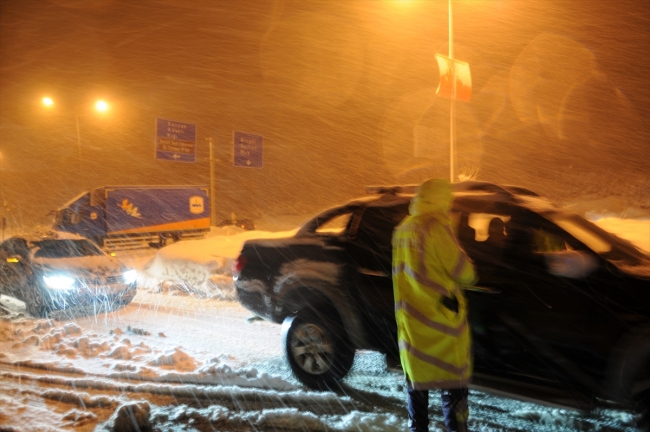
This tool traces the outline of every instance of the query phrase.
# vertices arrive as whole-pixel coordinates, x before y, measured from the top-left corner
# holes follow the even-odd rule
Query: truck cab
[[[53,229],[57,231],[69,232],[93,239],[97,243],[103,245],[103,239],[106,235],[105,217],[103,205],[91,205],[91,192],[84,192],[76,197],[54,212],[54,218]]]

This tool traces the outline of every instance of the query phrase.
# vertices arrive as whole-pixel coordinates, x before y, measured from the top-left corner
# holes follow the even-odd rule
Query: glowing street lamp
[[[75,112],[76,129],[78,149],[79,163],[81,167],[82,161],[81,144],[80,137],[79,114]],[[110,109],[110,105],[105,101],[100,99],[95,102],[94,107],[97,112],[101,113],[105,113]],[[43,106],[47,108],[52,108],[54,105],[54,100],[47,96],[42,98],[42,102]]]
[[[108,103],[103,100],[98,100],[95,104],[95,109],[100,112],[104,112],[108,111],[109,107]]]

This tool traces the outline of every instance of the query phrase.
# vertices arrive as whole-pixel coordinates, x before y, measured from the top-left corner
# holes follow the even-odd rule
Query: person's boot
[[[410,432],[428,432],[429,428],[428,405],[428,391],[420,390],[414,390],[407,386],[407,407],[409,415],[409,428]]]
[[[468,410],[467,400],[468,392],[468,388],[462,388],[460,389],[445,389],[441,391],[442,405],[445,425],[448,432],[467,432],[468,430],[467,426]]]

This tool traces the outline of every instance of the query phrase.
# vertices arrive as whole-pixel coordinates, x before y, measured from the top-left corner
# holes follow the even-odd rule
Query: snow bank
[[[231,227],[219,229],[220,234],[212,232],[210,237],[198,240],[181,241],[159,250],[154,257],[145,267],[144,276],[160,281],[152,286],[147,286],[160,292],[177,291],[192,293],[201,297],[221,299],[234,299],[231,268],[234,260],[239,254],[245,241],[251,239],[283,238],[293,236],[297,230],[276,232],[260,231],[246,231]]]
[[[85,332],[75,323],[64,324],[54,321],[21,318],[14,320],[2,318],[0,324],[0,363],[25,366],[55,372],[102,376],[109,378],[172,383],[189,383],[209,385],[234,385],[242,387],[255,387],[285,391],[295,390],[299,388],[279,377],[270,376],[253,368],[235,368],[219,357],[196,358],[180,346],[169,349],[162,348],[159,342],[162,336],[153,336],[145,330],[128,326],[126,331],[117,327],[104,336],[91,332]]]

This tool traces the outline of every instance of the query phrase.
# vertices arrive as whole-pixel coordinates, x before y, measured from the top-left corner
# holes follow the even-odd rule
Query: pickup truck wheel
[[[346,376],[352,366],[354,358],[354,350],[336,313],[324,313],[307,309],[299,311],[297,315],[288,317],[284,320],[282,328],[283,345],[287,359],[294,374],[305,386],[316,390],[328,390],[338,387],[338,382]]]

